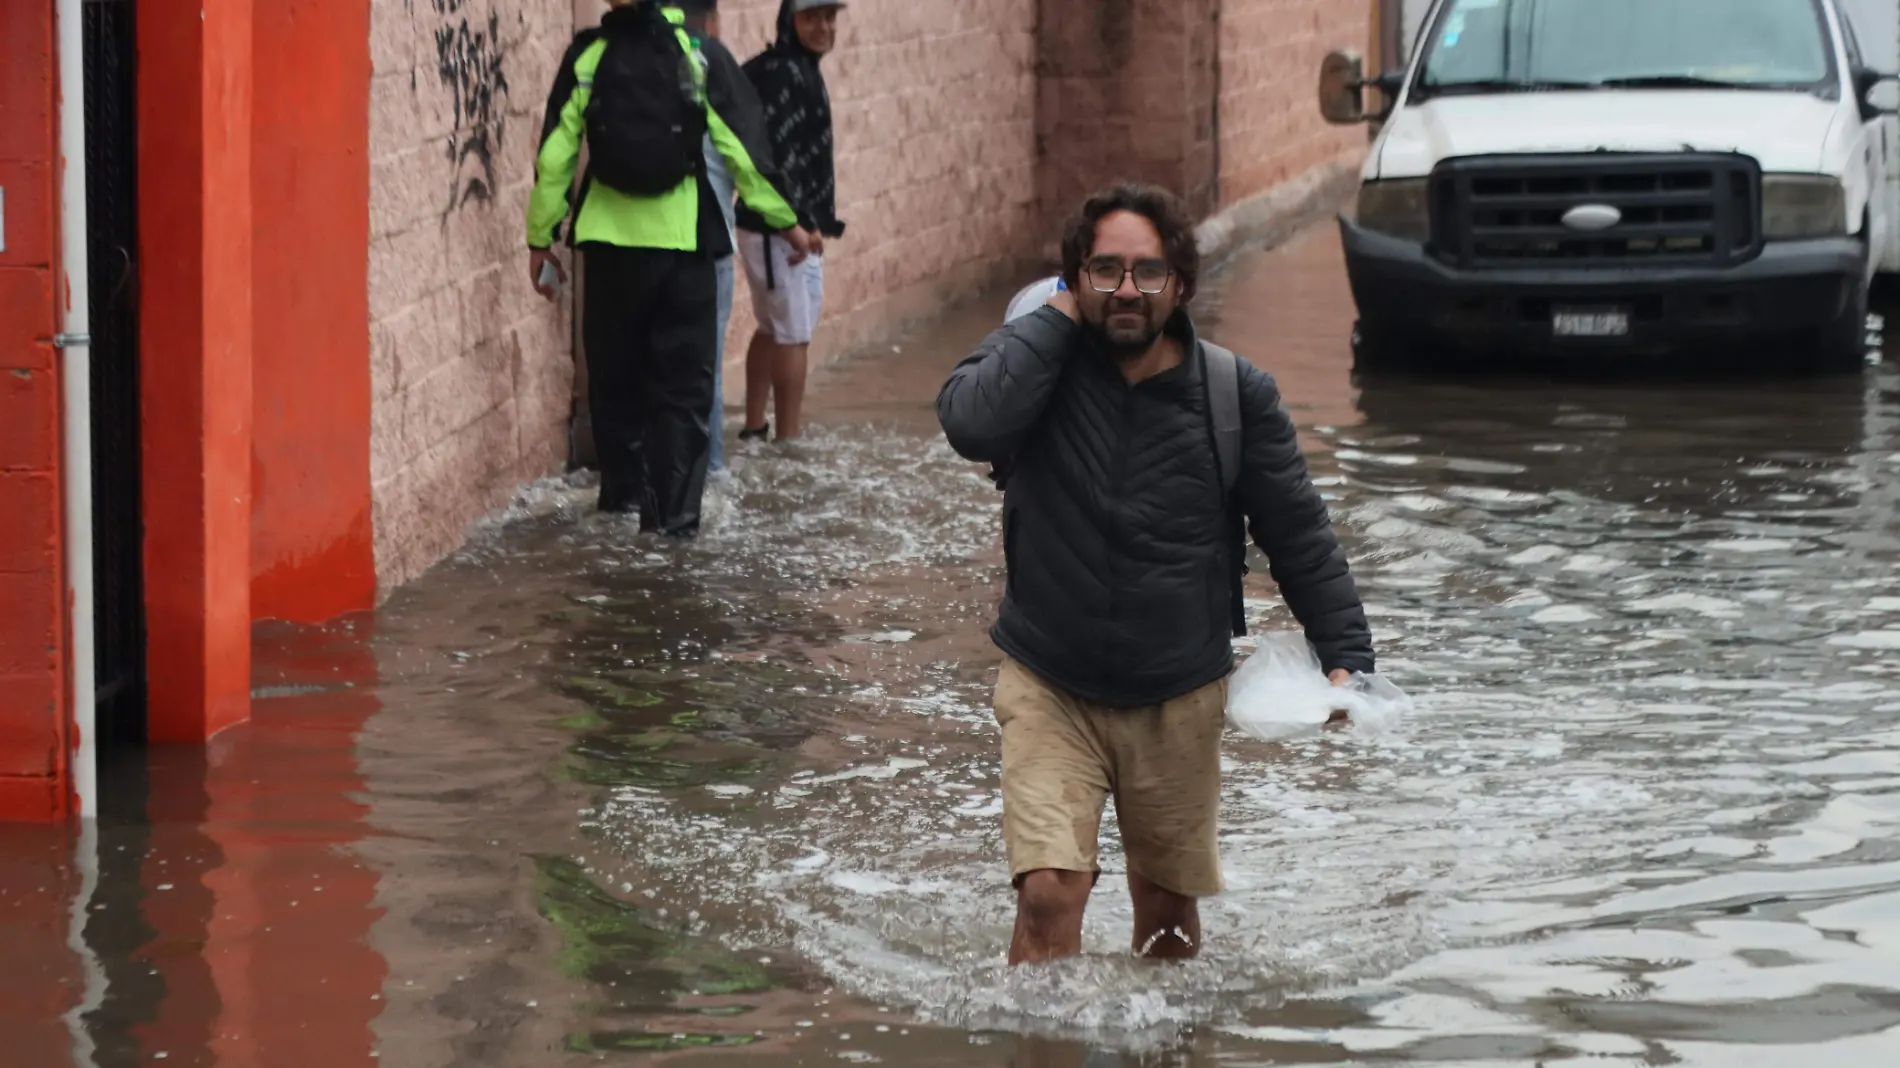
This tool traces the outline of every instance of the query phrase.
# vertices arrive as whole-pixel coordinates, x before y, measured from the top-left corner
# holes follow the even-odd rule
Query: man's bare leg
[[[797,438],[801,432],[802,406],[807,382],[809,343],[797,345],[778,345],[772,389],[778,424],[776,436],[780,439]]]
[[[1202,937],[1197,901],[1162,888],[1135,872],[1129,871],[1129,886],[1134,908],[1133,950],[1139,955],[1161,960],[1185,960],[1194,958],[1200,950]]]
[[[755,332],[748,346],[746,358],[745,419],[744,429],[757,430],[765,426],[768,402],[771,398],[780,348],[768,334],[761,330]]]
[[[1018,912],[1009,955],[1009,965],[1041,962],[1078,955],[1081,951],[1082,924],[1086,906],[1094,881],[1093,873],[1045,869],[1026,873],[1018,890]]]

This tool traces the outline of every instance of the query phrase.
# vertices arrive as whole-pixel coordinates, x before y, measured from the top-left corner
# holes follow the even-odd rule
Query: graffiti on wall
[[[501,39],[499,15],[491,5],[485,19],[470,10],[476,0],[427,0],[440,20],[434,31],[437,76],[452,100],[454,124],[446,149],[454,173],[444,216],[472,201],[488,202],[497,190],[496,155],[505,135],[505,103],[511,91],[504,67],[506,53]]]

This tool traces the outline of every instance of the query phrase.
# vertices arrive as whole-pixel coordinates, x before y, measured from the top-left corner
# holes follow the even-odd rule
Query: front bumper
[[[1340,224],[1350,282],[1364,331],[1370,335],[1481,352],[1552,356],[1592,352],[1661,353],[1691,347],[1759,344],[1818,330],[1836,322],[1856,298],[1866,260],[1859,239],[1848,237],[1769,243],[1755,259],[1727,268],[1602,264],[1573,268],[1459,269],[1428,256],[1421,245],[1364,229],[1342,215]],[[1615,307],[1629,312],[1629,334],[1610,338],[1557,337],[1552,326],[1555,309],[1572,308]]]

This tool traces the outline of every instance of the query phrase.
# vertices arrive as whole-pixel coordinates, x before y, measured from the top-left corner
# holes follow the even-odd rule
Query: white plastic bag
[[[1349,686],[1334,686],[1326,677],[1311,645],[1298,632],[1262,635],[1255,651],[1242,663],[1231,680],[1227,710],[1228,721],[1243,734],[1262,741],[1280,741],[1320,731],[1336,711],[1345,711],[1354,729],[1377,733],[1391,730],[1414,708],[1411,699],[1383,676],[1355,673]]]
[[[1006,323],[1031,313],[1046,304],[1054,293],[1066,290],[1066,285],[1059,275],[1038,280],[1027,285],[1013,297],[1004,315]]]

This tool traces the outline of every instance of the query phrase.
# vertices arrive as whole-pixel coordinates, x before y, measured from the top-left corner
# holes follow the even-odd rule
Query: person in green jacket
[[[639,512],[641,531],[687,538],[697,534],[709,454],[709,426],[717,345],[717,260],[734,249],[704,167],[658,197],[629,195],[583,176],[577,209],[572,196],[596,71],[613,35],[654,14],[637,9],[660,0],[611,0],[600,29],[579,33],[560,65],[550,96],[527,216],[530,278],[539,293],[553,301],[566,274],[552,248],[568,215],[574,215],[568,241],[586,261],[582,332],[588,368],[590,408],[601,474],[599,508],[609,512]],[[768,156],[751,150],[719,113],[724,73],[707,69],[684,29],[676,7],[660,11],[675,27],[694,73],[694,91],[706,110],[706,128],[744,204],[769,222],[795,250],[808,254],[812,239],[756,159]]]

